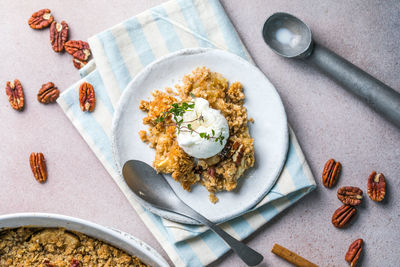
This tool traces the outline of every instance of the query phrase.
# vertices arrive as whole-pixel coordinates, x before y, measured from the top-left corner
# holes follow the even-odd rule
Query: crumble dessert
[[[141,267],[148,266],[135,256],[131,256],[123,251],[96,239],[87,236],[81,233],[69,231],[62,228],[22,228],[11,229],[0,232],[0,266],[24,266],[54,267],[103,266],[139,266]]]
[[[183,76],[183,85],[175,84],[175,90],[166,87],[165,91],[156,90],[152,92],[153,99],[149,101],[141,100],[139,108],[148,114],[143,120],[143,124],[148,126],[148,131],[143,130],[139,132],[140,139],[155,150],[155,159],[152,166],[159,172],[171,174],[174,180],[178,181],[184,189],[189,191],[192,185],[199,183],[205,187],[210,193],[210,199],[213,203],[217,202],[216,192],[225,190],[230,191],[236,188],[238,180],[246,170],[253,166],[255,162],[253,140],[249,133],[247,111],[243,104],[245,97],[241,82],[235,82],[229,85],[227,80],[220,74],[203,67],[198,67],[190,74]],[[206,158],[198,158],[188,154],[191,150],[180,144],[179,136],[183,133],[193,135],[193,142],[189,145],[198,145],[200,149],[210,143],[201,143],[199,137],[220,146],[216,153]],[[218,111],[226,121],[229,128],[229,134],[224,132],[224,122],[214,123],[214,121],[221,121],[216,112],[212,111],[214,117],[207,119],[205,114],[197,114],[196,106],[199,99],[203,99],[200,105],[205,105],[204,101],[208,102],[209,108]],[[199,117],[186,116],[185,112],[194,112]],[[212,120],[211,127],[207,122]]]

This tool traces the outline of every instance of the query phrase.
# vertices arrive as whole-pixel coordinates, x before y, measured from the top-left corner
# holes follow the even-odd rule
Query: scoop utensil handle
[[[348,91],[359,97],[363,100],[384,117],[400,128],[400,94],[393,89],[381,82],[356,66],[333,52],[322,46],[315,43],[310,55],[303,60],[310,62],[321,70],[326,74],[344,87]]]

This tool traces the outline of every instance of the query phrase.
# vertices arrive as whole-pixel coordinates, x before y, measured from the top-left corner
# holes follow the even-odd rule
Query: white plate
[[[62,215],[45,213],[15,213],[17,214],[1,215],[0,218],[0,231],[10,228],[27,227],[42,227],[46,228],[51,227],[60,227],[65,229],[82,233],[94,238],[98,239],[123,250],[130,254],[138,257],[145,263],[152,266],[168,267],[169,265],[155,250],[142,241],[134,237],[127,233],[114,229],[109,228],[84,220],[72,217]]]
[[[192,191],[188,192],[183,189],[180,184],[167,175],[167,180],[177,194],[184,202],[209,219],[215,222],[225,221],[242,214],[257,204],[271,189],[280,173],[286,158],[288,146],[288,132],[286,114],[280,98],[275,88],[258,68],[241,58],[227,51],[212,49],[196,48],[194,49],[186,49],[170,54],[154,62],[143,69],[125,89],[114,115],[112,133],[114,158],[120,173],[124,163],[131,159],[141,160],[151,165],[154,159],[155,151],[139,139],[138,131],[148,128],[141,122],[146,113],[139,110],[139,102],[143,99],[151,99],[151,92],[156,89],[162,89],[180,82],[183,76],[199,66],[204,66],[215,72],[219,72],[231,82],[240,81],[243,85],[246,97],[245,104],[248,111],[248,116],[254,118],[255,124],[249,124],[251,135],[254,139],[256,165],[247,171],[239,181],[237,188],[229,192],[222,192],[217,194],[219,201],[213,205],[208,198],[209,192],[201,185],[192,186]],[[198,224],[197,222],[174,213],[164,211],[145,205],[151,212],[174,221],[193,224]]]

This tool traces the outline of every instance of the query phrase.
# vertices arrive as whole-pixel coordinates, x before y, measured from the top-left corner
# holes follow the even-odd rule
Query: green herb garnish
[[[194,102],[183,102],[181,103],[173,103],[171,108],[168,110],[163,112],[160,116],[156,118],[155,123],[163,123],[168,116],[171,114],[175,122],[174,124],[178,130],[178,135],[181,131],[185,131],[198,134],[202,138],[208,140],[213,139],[218,142],[222,145],[225,137],[221,133],[216,138],[214,129],[212,129],[212,133],[211,135],[207,133],[203,132],[198,132],[192,128],[191,122],[199,120],[200,121],[204,120],[203,116],[201,115],[197,118],[191,121],[186,121],[188,122],[183,121],[183,114],[187,111],[192,111],[195,105]],[[194,94],[192,97],[194,98]]]

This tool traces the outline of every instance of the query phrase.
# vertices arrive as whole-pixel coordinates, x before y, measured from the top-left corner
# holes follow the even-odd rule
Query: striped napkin
[[[125,87],[141,69],[158,58],[167,54],[184,48],[197,47],[211,47],[230,51],[252,62],[250,57],[218,0],[172,0],[142,13],[90,38],[89,43],[92,50],[94,59],[85,66],[80,72],[82,79],[63,92],[57,102],[123,192],[146,225],[160,243],[176,266],[202,266],[213,262],[229,250],[226,244],[212,232],[203,226],[184,225],[166,220],[147,211],[135,201],[133,194],[119,175],[113,161],[111,142],[111,126],[113,114],[121,94]],[[222,224],[222,228],[238,239],[244,239],[285,209],[314,189],[315,182],[294,133],[290,129],[290,142],[287,160],[282,172],[274,187],[254,209],[243,215]],[[93,113],[85,113],[80,110],[78,96],[78,87],[85,80],[94,86],[96,94],[96,106]]]

